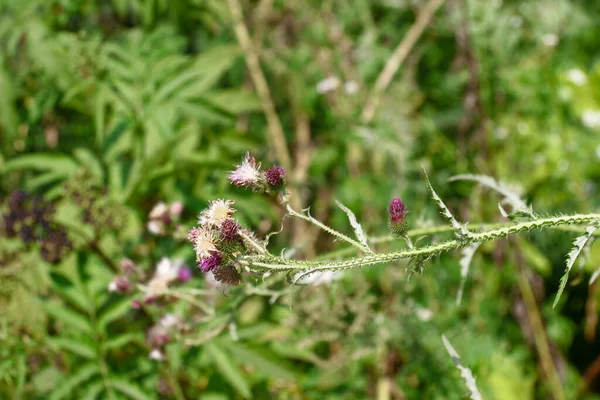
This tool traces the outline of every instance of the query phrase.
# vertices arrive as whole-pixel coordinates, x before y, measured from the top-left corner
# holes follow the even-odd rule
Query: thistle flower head
[[[200,263],[199,268],[200,268],[202,272],[207,272],[212,271],[219,267],[221,263],[222,259],[221,255],[219,252],[215,252],[210,256],[206,258]]]
[[[394,198],[390,203],[388,208],[389,222],[389,226],[392,233],[399,236],[403,236],[407,230],[407,225],[405,217],[408,212],[408,210],[404,202],[399,198]]]
[[[196,233],[195,239],[193,243],[195,251],[196,251],[197,261],[200,262],[206,258],[210,257],[212,253],[217,251],[216,244],[216,239],[214,231],[206,229],[199,229]]]
[[[285,169],[281,166],[274,165],[266,171],[266,179],[268,184],[272,189],[277,190],[281,189],[285,183],[285,177],[286,173]]]
[[[231,215],[236,211],[231,207],[235,201],[229,200],[218,199],[210,202],[208,208],[201,213],[199,220],[200,225],[204,227],[220,227],[223,222],[231,217]]]
[[[401,199],[397,197],[390,201],[388,209],[389,218],[392,223],[396,223],[403,220],[408,211],[407,207]]]
[[[260,171],[261,164],[256,162],[255,158],[246,153],[242,163],[236,166],[236,169],[229,174],[229,178],[232,184],[239,187],[248,187],[256,189],[260,186],[260,182],[263,174]]]
[[[240,229],[240,225],[236,221],[232,219],[226,219],[221,226],[221,239],[228,241],[232,241],[237,238],[237,235]]]

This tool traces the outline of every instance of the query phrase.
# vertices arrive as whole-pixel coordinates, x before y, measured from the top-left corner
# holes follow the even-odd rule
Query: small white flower
[[[157,265],[155,273],[153,277],[148,284],[148,290],[147,297],[153,297],[162,294],[168,287],[170,283],[178,278],[178,274],[179,268],[183,265],[181,260],[171,260],[165,257],[163,257]]]
[[[229,200],[218,199],[210,202],[209,207],[201,213],[199,220],[199,224],[202,226],[209,226],[220,227],[223,222],[229,218],[236,211],[231,207],[235,201]]]
[[[147,229],[151,234],[156,235],[161,235],[165,233],[165,227],[163,222],[158,220],[150,220],[147,225]]]
[[[573,69],[568,70],[566,74],[567,75],[567,79],[573,83],[578,86],[582,86],[583,85],[587,82],[587,78],[586,74],[582,70],[577,68],[573,68]]]
[[[357,93],[359,89],[357,82],[353,81],[348,81],[344,83],[343,88],[346,93],[350,95],[353,95]]]
[[[152,219],[160,219],[169,212],[169,207],[163,202],[158,202],[153,208],[150,212],[149,214],[149,218]]]
[[[166,329],[168,329],[176,326],[180,324],[181,320],[181,318],[175,314],[167,313],[160,319],[159,324]]]
[[[334,90],[338,88],[340,84],[340,79],[334,76],[331,76],[319,82],[318,83],[316,87],[316,91],[321,94],[323,94]]]
[[[425,322],[429,321],[433,318],[434,314],[433,311],[428,308],[424,308],[417,306],[415,312],[416,315],[419,320]]]
[[[164,357],[161,351],[157,349],[153,349],[149,354],[149,358],[157,361],[161,361],[165,358]]]
[[[182,260],[171,260],[166,257],[162,257],[157,266],[155,274],[155,278],[162,279],[168,282],[176,280],[178,276],[178,271],[182,264]]]
[[[218,251],[215,244],[216,238],[214,232],[210,230],[206,229],[200,229],[197,233],[194,245],[198,262],[210,256],[212,253]]]
[[[600,127],[600,110],[585,110],[582,114],[582,120],[584,125],[589,128],[596,128]]]
[[[117,283],[115,280],[113,280],[109,283],[108,287],[108,291],[111,292],[116,292],[118,290]]]
[[[554,47],[558,44],[559,40],[558,36],[553,33],[549,33],[542,36],[542,42],[545,46],[550,47]]]

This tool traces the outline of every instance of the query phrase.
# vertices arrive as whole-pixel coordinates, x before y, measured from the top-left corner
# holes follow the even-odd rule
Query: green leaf
[[[50,302],[44,304],[44,308],[47,313],[52,317],[57,320],[62,322],[78,330],[83,332],[92,333],[93,331],[92,327],[88,319],[80,314],[69,309],[57,303]]]
[[[77,369],[76,373],[71,375],[57,385],[57,390],[53,391],[48,400],[58,400],[70,396],[72,397],[73,391],[80,385],[95,376],[100,374],[99,366],[96,364],[89,364]]]
[[[81,356],[86,358],[93,359],[97,358],[97,353],[95,348],[89,344],[72,339],[64,338],[48,338],[48,343],[51,347],[60,348],[64,349]]]
[[[56,173],[62,173],[66,175],[69,175],[78,169],[78,165],[69,156],[57,154],[51,154],[40,153],[25,155],[6,161],[4,167],[4,171],[7,172],[29,169],[33,169],[43,171],[52,171]]]
[[[26,184],[27,189],[31,191],[35,191],[43,186],[51,184],[61,180],[68,176],[64,172],[59,172],[51,171],[46,173],[41,174],[27,181]]]
[[[290,345],[280,342],[274,342],[272,345],[272,349],[277,353],[288,358],[300,360],[318,365],[322,363],[318,356],[309,350],[300,348],[296,346]]]
[[[226,342],[226,346],[236,360],[240,363],[250,364],[256,369],[257,373],[268,377],[291,381],[296,379],[295,373],[290,368],[284,364],[283,360],[277,358],[272,355],[267,355],[265,349],[252,349],[239,343],[228,341],[230,342]]]
[[[585,229],[584,233],[575,239],[573,246],[571,250],[567,256],[566,265],[565,271],[560,281],[560,285],[553,304],[553,308],[556,306],[566,286],[566,285],[570,271],[577,258],[585,246],[588,241],[592,236],[595,231],[600,227],[600,221],[594,221]]]
[[[99,394],[103,392],[105,389],[105,385],[104,383],[101,379],[100,381],[93,383],[92,384],[87,386],[85,390],[83,392],[81,398],[81,400],[95,400],[98,398]]]
[[[231,384],[242,397],[246,398],[250,398],[251,396],[250,386],[242,374],[238,367],[233,364],[228,356],[218,347],[214,343],[210,342],[205,344],[205,348],[222,376],[226,380]]]
[[[144,400],[151,399],[154,398],[145,393],[139,388],[133,384],[125,380],[119,379],[112,379],[110,383],[113,388],[118,391],[130,398],[136,400]]]
[[[138,333],[127,333],[120,335],[116,336],[109,339],[104,342],[104,348],[107,350],[111,350],[119,348],[133,342],[142,342],[144,338],[142,334]]]
[[[131,311],[131,299],[127,298],[124,298],[101,313],[98,320],[98,326],[100,330],[104,332],[109,324],[114,321],[124,316]]]
[[[73,153],[81,165],[91,172],[100,182],[104,179],[104,171],[100,162],[96,156],[92,152],[87,149],[83,148],[76,148]]]
[[[261,110],[261,104],[256,94],[246,90],[218,90],[220,91],[209,92],[203,95],[203,98],[218,107],[232,114],[236,114],[259,111]]]

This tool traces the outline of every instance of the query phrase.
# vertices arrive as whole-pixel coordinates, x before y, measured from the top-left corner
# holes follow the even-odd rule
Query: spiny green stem
[[[455,239],[427,246],[395,252],[368,255],[336,261],[307,261],[289,260],[270,255],[251,256],[245,257],[242,261],[252,269],[254,267],[258,270],[285,271],[307,271],[314,272],[324,270],[354,268],[393,262],[401,259],[424,258],[435,256],[443,252],[465,247],[474,242],[483,242],[535,229],[547,228],[561,225],[582,224],[600,220],[600,214],[578,214],[570,216],[561,216],[514,223],[508,226],[477,233],[473,232],[466,240]]]
[[[426,227],[409,230],[406,234],[409,238],[422,237],[440,234],[455,232],[454,228],[448,225]],[[513,226],[515,222],[500,222],[496,223],[470,223],[469,226],[475,232],[482,230],[490,230]],[[348,247],[336,250],[318,256],[317,259],[333,259],[352,254],[356,252],[355,247]],[[368,238],[368,242],[372,244],[382,244],[397,241],[402,238],[391,235],[385,235]],[[581,234],[585,228],[584,226],[576,226],[554,225],[545,228],[556,230]],[[593,232],[593,236],[600,237],[600,230]]]
[[[309,215],[302,214],[294,210],[290,205],[287,199],[284,195],[282,201],[290,215],[297,218],[302,219],[317,226],[321,229],[335,237],[348,243],[367,254],[372,253],[372,251],[359,242],[345,235],[340,232],[333,229],[314,218]]]

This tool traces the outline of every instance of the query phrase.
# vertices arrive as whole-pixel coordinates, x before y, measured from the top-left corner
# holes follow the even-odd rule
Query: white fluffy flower
[[[256,162],[255,158],[246,153],[241,164],[237,165],[235,170],[229,174],[229,178],[232,184],[239,187],[249,187],[256,188],[260,183],[262,176],[260,170],[261,164]]]
[[[163,354],[160,350],[156,349],[153,349],[149,354],[149,358],[153,360],[160,361],[162,361],[164,358]]]
[[[199,224],[205,227],[207,226],[220,227],[222,223],[226,220],[231,217],[235,210],[231,207],[235,202],[231,200],[227,200],[219,199],[210,202],[208,208],[201,213],[199,220]]]
[[[340,79],[334,76],[331,76],[319,82],[318,83],[316,87],[316,91],[321,94],[323,94],[334,90],[338,88],[340,84]]]
[[[210,256],[212,253],[218,251],[215,244],[216,238],[214,232],[210,230],[206,229],[200,229],[197,233],[194,244],[194,248],[196,252],[197,260],[199,262],[204,259]]]

